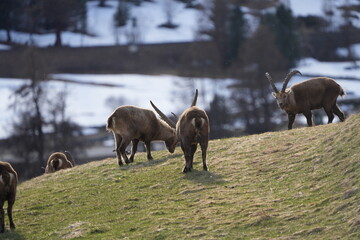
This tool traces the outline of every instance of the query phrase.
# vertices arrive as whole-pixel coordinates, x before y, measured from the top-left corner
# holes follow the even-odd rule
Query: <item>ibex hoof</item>
[[[208,171],[208,167],[207,166],[203,166],[203,170],[206,171]]]
[[[191,171],[191,168],[185,167],[184,166],[183,173],[186,173]]]

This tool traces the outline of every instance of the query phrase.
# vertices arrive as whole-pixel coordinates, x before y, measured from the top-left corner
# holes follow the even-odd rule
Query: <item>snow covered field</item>
[[[54,78],[72,79],[72,80],[122,84],[125,88],[114,88],[97,86],[73,84],[53,81],[47,85],[51,88],[61,90],[65,88],[69,92],[67,113],[72,116],[72,120],[83,126],[104,125],[107,118],[113,110],[104,103],[108,97],[124,97],[125,103],[147,108],[151,108],[148,100],[152,100],[166,113],[183,111],[191,101],[192,93],[188,93],[188,99],[176,95],[174,89],[185,82],[186,78],[165,75],[159,76],[151,76],[131,74],[113,75],[64,74],[53,75]],[[134,7],[131,14],[137,17],[139,28],[141,32],[140,38],[142,43],[150,43],[192,41],[195,37],[194,33],[197,26],[198,13],[192,9],[184,9],[183,4],[176,2],[174,23],[181,25],[175,31],[156,27],[165,21],[161,2],[166,0],[159,0],[155,3],[144,2],[141,7]],[[88,31],[95,35],[93,37],[67,32],[63,33],[63,41],[65,45],[74,46],[86,46],[122,44],[126,43],[125,35],[126,29],[130,27],[130,24],[116,33],[113,22],[113,17],[118,1],[114,0],[108,0],[107,4],[112,7],[102,8],[97,7],[97,1],[88,2]],[[360,79],[360,69],[350,70],[351,63],[333,63],[319,62],[314,59],[303,59],[296,68],[306,75],[340,76]],[[26,80],[22,79],[0,79],[0,135],[0,139],[8,136],[9,130],[6,126],[12,119],[12,111],[8,108],[13,90]],[[219,80],[214,84],[214,79],[195,79],[189,82],[204,92],[200,94],[198,103],[200,107],[206,108],[214,92],[226,95],[230,92],[226,87],[232,80],[228,79],[223,81]],[[295,15],[322,15],[323,0],[290,0],[290,5]],[[38,46],[47,46],[54,44],[54,34],[34,35],[30,38],[28,34],[12,32],[14,41],[24,43],[33,41]],[[348,93],[350,97],[352,95],[360,96],[360,81],[352,81],[339,78],[338,81]],[[304,80],[304,77],[295,76],[288,85]],[[360,57],[360,43],[353,47]],[[5,39],[5,32],[0,30],[0,39]],[[9,48],[4,45],[0,45],[0,50]]]
[[[72,120],[83,126],[92,126],[105,125],[106,120],[113,110],[106,104],[106,100],[110,97],[124,97],[124,104],[130,104],[151,109],[149,102],[151,100],[155,103],[167,114],[174,112],[178,113],[187,108],[191,101],[193,93],[189,92],[185,98],[177,94],[174,90],[179,87],[185,87],[182,83],[186,82],[192,86],[201,90],[198,102],[198,106],[207,108],[212,97],[215,92],[226,96],[230,93],[227,87],[232,81],[232,79],[219,80],[207,79],[191,79],[168,75],[152,76],[132,74],[114,75],[63,74],[54,74],[53,78],[71,79],[81,81],[88,81],[100,83],[111,83],[124,85],[124,88],[115,88],[58,82],[54,82],[48,83],[48,88],[60,90],[66,89],[69,94],[67,101],[68,105],[67,113],[72,116]],[[325,76],[342,76],[360,78],[360,70],[345,70],[352,63],[329,63],[319,62],[313,59],[306,59],[300,63],[297,69],[301,71],[304,75],[310,75],[317,74]],[[8,107],[12,91],[26,80],[0,79],[0,112],[5,113],[0,115],[0,138],[7,137],[9,129],[5,126],[12,120],[12,112]],[[360,81],[348,80],[338,78],[337,81],[346,91],[349,97],[360,96]],[[305,80],[305,77],[299,76],[294,76],[290,82],[289,86],[295,83]]]
[[[140,32],[139,41],[143,43],[183,42],[192,41],[196,38],[196,31],[199,18],[199,13],[197,10],[184,8],[184,4],[176,1],[173,2],[174,16],[173,22],[180,26],[173,30],[157,27],[161,24],[164,23],[166,19],[164,11],[166,0],[157,0],[153,2],[143,2],[141,6],[131,7],[130,16],[136,18],[139,32]],[[118,0],[106,0],[108,7],[102,8],[98,7],[98,1],[91,1],[87,3],[88,10],[87,17],[87,25],[88,31],[92,36],[84,35],[76,33],[66,32],[62,33],[63,44],[69,46],[77,47],[82,46],[99,46],[104,45],[127,44],[126,34],[131,28],[131,21],[128,21],[127,26],[116,29],[114,23],[114,16],[118,4]],[[287,1],[295,16],[315,15],[320,16],[324,16],[324,3],[329,0],[291,0]],[[20,43],[30,43],[44,47],[55,44],[55,34],[33,34],[31,37],[28,33],[12,32],[13,41]],[[340,15],[339,11],[335,11],[334,22],[341,23]],[[346,1],[351,2],[357,0],[339,0],[333,2],[336,6]],[[6,39],[6,32],[0,29],[0,39]],[[355,26],[360,26],[360,19],[353,22]],[[0,45],[0,49],[6,49],[9,47]],[[197,0],[200,2],[204,0]]]

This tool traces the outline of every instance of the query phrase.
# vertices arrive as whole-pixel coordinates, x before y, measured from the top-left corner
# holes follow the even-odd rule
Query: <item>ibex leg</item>
[[[288,128],[289,130],[292,129],[293,124],[295,120],[295,116],[297,115],[294,114],[288,114],[288,121],[289,119]]]
[[[0,233],[3,233],[5,230],[5,225],[4,216],[4,212],[3,208],[4,202],[1,202],[0,207]]]
[[[312,126],[313,124],[312,119],[312,115],[311,111],[306,111],[308,112],[304,112],[304,116],[306,117],[308,126]]]
[[[197,149],[197,144],[192,144],[191,147],[190,163],[190,168],[193,169],[193,163],[194,155]]]
[[[128,164],[130,163],[130,162],[127,156],[126,152],[126,148],[129,144],[131,140],[128,140],[124,137],[123,136],[119,150],[123,159],[127,165]]]
[[[333,108],[333,110],[334,114],[335,114],[339,117],[340,121],[344,121],[345,120],[345,116],[343,112],[342,112],[337,104],[335,104]]]
[[[129,162],[133,162],[134,160],[134,156],[137,151],[137,148],[139,140],[137,139],[133,139],[132,142],[132,148],[131,155],[129,160],[131,161]]]
[[[334,115],[332,109],[330,108],[329,110],[328,108],[326,109],[324,108],[325,111],[328,117],[328,123],[332,123],[333,119],[334,119]]]
[[[151,155],[151,142],[150,141],[146,141],[145,144],[146,149],[147,153],[147,158],[148,160],[152,160],[153,158]]]
[[[13,229],[15,229],[15,225],[13,221],[12,213],[12,209],[14,201],[13,200],[9,200],[8,202],[8,206],[7,211],[10,224],[10,228]]]
[[[191,154],[190,147],[187,147],[182,144],[181,143],[181,147],[183,151],[185,159],[185,166],[183,170],[183,173],[190,172],[191,170]]]
[[[201,144],[202,156],[203,165],[203,169],[204,171],[208,171],[208,169],[206,161],[206,157],[208,144],[207,143],[205,144]]]
[[[122,140],[122,137],[118,134],[114,133],[115,145],[115,149],[116,155],[118,162],[119,166],[122,166],[123,164],[122,160],[121,159],[121,155],[120,148]]]

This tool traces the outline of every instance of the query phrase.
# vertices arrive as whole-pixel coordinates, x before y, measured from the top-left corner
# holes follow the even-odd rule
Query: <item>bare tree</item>
[[[26,52],[29,64],[27,70],[27,74],[31,77],[14,91],[12,104],[9,107],[14,111],[15,115],[13,121],[9,127],[11,130],[11,148],[14,155],[24,160],[27,172],[21,174],[23,178],[28,178],[42,174],[43,172],[42,168],[46,165],[45,162],[47,155],[55,150],[68,150],[75,152],[82,147],[79,137],[81,136],[80,127],[71,122],[70,118],[66,116],[66,97],[67,95],[65,90],[57,92],[56,90],[48,88],[45,71],[33,48],[31,48]]]
[[[241,78],[238,83],[233,86],[232,97],[237,111],[236,115],[237,119],[245,125],[245,131],[250,134],[263,132],[271,130],[274,126],[272,117],[276,106],[272,103],[268,83],[263,74],[270,69],[278,73],[286,70],[287,63],[277,48],[275,41],[275,37],[271,31],[265,25],[260,25],[259,27],[252,37],[245,42],[241,49],[241,58],[240,60],[243,67],[241,71]]]
[[[177,10],[177,6],[174,1],[175,0],[163,0],[161,3],[162,9],[166,20],[164,24],[159,25],[159,27],[170,28],[176,28],[179,26],[173,22],[174,18],[175,13],[176,15]]]

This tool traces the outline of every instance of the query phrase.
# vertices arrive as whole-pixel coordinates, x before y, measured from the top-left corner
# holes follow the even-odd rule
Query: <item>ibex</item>
[[[70,153],[66,151],[64,153],[60,152],[56,152],[51,154],[48,159],[46,168],[45,169],[45,173],[52,173],[58,171],[62,169],[72,168],[75,164],[75,163]]]
[[[12,211],[13,205],[15,201],[16,195],[16,191],[18,179],[17,173],[16,172],[9,163],[0,161],[0,233],[3,233],[5,230],[5,215],[3,207],[6,200],[8,203],[7,211],[11,229],[15,229],[15,225],[13,221],[12,215]]]
[[[285,111],[288,115],[289,122],[288,125],[288,129],[292,129],[296,114],[301,113],[306,117],[308,126],[312,126],[312,115],[311,110],[323,108],[328,116],[328,123],[332,123],[335,114],[339,117],[340,121],[344,121],[345,119],[344,113],[342,112],[337,104],[337,97],[345,95],[343,88],[332,79],[327,77],[318,77],[309,79],[293,85],[289,88],[286,88],[288,83],[293,76],[298,73],[301,74],[298,70],[293,70],[285,78],[281,91],[277,89],[269,73],[265,74],[269,81],[274,91],[272,94],[276,99],[279,107]]]
[[[157,118],[154,112],[150,110],[133,106],[120,106],[110,116],[107,121],[106,129],[113,132],[115,143],[115,150],[119,166],[123,165],[122,158],[126,164],[133,162],[139,140],[145,143],[147,154],[147,159],[149,160],[153,159],[151,155],[150,146],[151,141],[158,140],[164,141],[169,152],[173,153],[177,144],[175,129],[162,120]],[[126,153],[126,148],[132,141],[132,152],[129,160]]]
[[[185,157],[185,166],[183,170],[184,173],[191,171],[193,167],[193,158],[197,148],[197,144],[199,143],[201,147],[202,153],[203,170],[207,171],[208,169],[206,162],[206,154],[208,145],[209,137],[209,120],[207,115],[205,111],[195,106],[197,101],[198,91],[197,89],[196,93],[192,104],[190,108],[186,109],[180,116],[178,120],[176,125],[151,102],[151,104],[157,113],[166,121],[170,123],[172,122],[171,126],[175,126],[176,130],[177,137]]]

